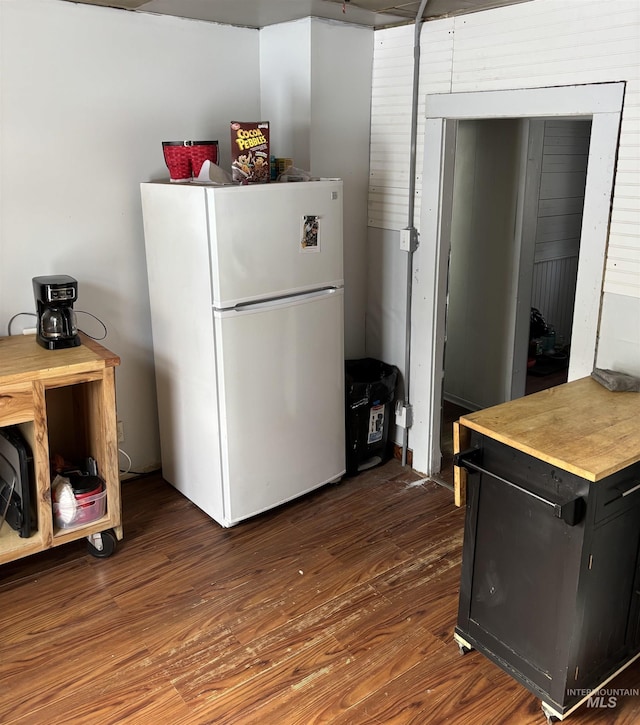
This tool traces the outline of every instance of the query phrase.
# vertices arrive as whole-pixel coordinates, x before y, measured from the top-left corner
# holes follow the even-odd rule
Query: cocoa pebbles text
[[[238,129],[236,136],[236,143],[239,150],[244,150],[253,148],[262,144],[266,144],[267,142],[261,130],[257,128],[253,129]]]

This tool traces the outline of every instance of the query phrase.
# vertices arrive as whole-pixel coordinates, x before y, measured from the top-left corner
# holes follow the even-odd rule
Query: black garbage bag
[[[372,358],[345,361],[346,433],[346,467],[348,475],[353,475],[388,460],[392,453],[392,444],[389,440],[390,423],[393,421],[396,386],[399,372],[397,367]]]

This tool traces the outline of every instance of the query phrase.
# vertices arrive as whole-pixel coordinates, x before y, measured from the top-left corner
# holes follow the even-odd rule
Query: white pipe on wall
[[[416,176],[417,134],[417,125],[420,61],[420,35],[422,27],[422,17],[428,0],[422,0],[417,13],[414,28],[414,54],[413,87],[410,142],[409,190],[408,209],[408,223],[407,230],[409,239],[407,253],[406,293],[405,339],[404,385],[403,416],[404,423],[402,453],[402,466],[406,465],[408,445],[408,432],[412,422],[412,412],[410,402],[410,369],[411,347],[411,317],[412,295],[413,255],[418,244],[418,235],[414,223]]]

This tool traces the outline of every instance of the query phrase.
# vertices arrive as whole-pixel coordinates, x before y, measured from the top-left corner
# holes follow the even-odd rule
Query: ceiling
[[[152,13],[255,28],[261,28],[273,24],[295,20],[311,16],[379,28],[405,24],[415,21],[420,5],[420,0],[299,0],[64,0],[70,2],[111,7],[125,10]],[[428,0],[423,16],[425,20],[446,16],[460,14],[531,1],[527,0]]]

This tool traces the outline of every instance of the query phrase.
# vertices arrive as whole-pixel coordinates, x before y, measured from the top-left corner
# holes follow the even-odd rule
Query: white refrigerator
[[[345,471],[342,182],[336,179],[310,182],[275,183],[246,186],[218,186],[162,182],[141,184],[163,477],[222,526],[230,526],[341,478]]]

